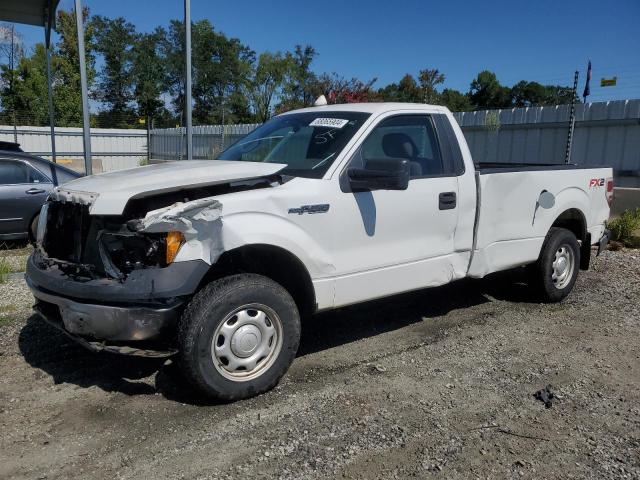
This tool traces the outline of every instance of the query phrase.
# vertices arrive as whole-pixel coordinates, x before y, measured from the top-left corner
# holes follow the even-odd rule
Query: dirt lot
[[[14,278],[0,287],[0,478],[410,478],[640,478],[640,251],[604,252],[589,272],[581,274],[575,292],[561,305],[534,304],[519,272],[509,272],[478,281],[466,281],[321,315],[304,325],[302,348],[288,375],[274,391],[252,400],[222,405],[202,405],[179,379],[172,364],[86,352],[31,315],[31,299],[22,280]],[[532,395],[549,384],[557,396],[550,409]]]

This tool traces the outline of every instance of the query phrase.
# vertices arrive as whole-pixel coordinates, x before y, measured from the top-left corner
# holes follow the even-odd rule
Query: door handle
[[[33,188],[31,188],[24,193],[26,193],[32,195],[43,193],[45,193],[45,190],[41,189]]]
[[[439,194],[439,210],[447,210],[456,208],[457,200],[456,196],[456,192],[443,192]]]

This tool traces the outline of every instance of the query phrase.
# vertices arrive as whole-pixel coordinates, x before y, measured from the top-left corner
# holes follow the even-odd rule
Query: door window
[[[44,174],[32,167],[20,161],[6,160],[0,160],[0,184],[5,185],[9,185],[35,183],[50,183],[50,181]]]
[[[50,183],[50,180],[43,174],[38,170],[32,167],[27,167],[29,172],[29,183]]]
[[[26,165],[21,162],[14,161],[0,160],[0,184],[8,185],[17,184],[23,184],[28,183],[29,176],[29,172]]]
[[[361,150],[362,160],[365,165],[369,159],[400,158],[410,160],[411,178],[417,178],[435,176],[441,176],[446,173],[443,164],[434,128],[430,117],[426,115],[401,115],[385,119],[375,128],[362,144]]]

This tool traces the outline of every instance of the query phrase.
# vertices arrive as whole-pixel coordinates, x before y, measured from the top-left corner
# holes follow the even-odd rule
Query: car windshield
[[[323,111],[288,114],[273,118],[237,142],[219,155],[218,160],[230,160],[288,164],[281,172],[288,175],[315,178],[321,178],[347,143],[371,114],[360,112],[337,112]]]

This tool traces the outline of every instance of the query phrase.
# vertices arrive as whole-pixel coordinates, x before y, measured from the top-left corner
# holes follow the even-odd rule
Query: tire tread
[[[200,373],[198,362],[193,359],[193,350],[197,348],[198,330],[202,331],[204,319],[202,313],[210,302],[215,302],[232,292],[253,286],[259,288],[276,289],[283,296],[285,301],[297,312],[296,304],[287,291],[281,286],[267,277],[249,273],[242,273],[229,276],[213,281],[196,293],[185,309],[179,322],[177,332],[177,340],[180,348],[179,361],[182,372],[192,386],[207,397],[225,401],[235,401],[262,393],[276,386],[286,369],[273,377],[271,381],[258,391],[252,388],[251,381],[247,381],[243,392],[232,393],[219,391],[213,392]],[[297,343],[291,352],[282,351],[281,354],[290,355],[287,365],[293,361],[297,348]],[[298,319],[295,335],[300,336],[300,324]]]

